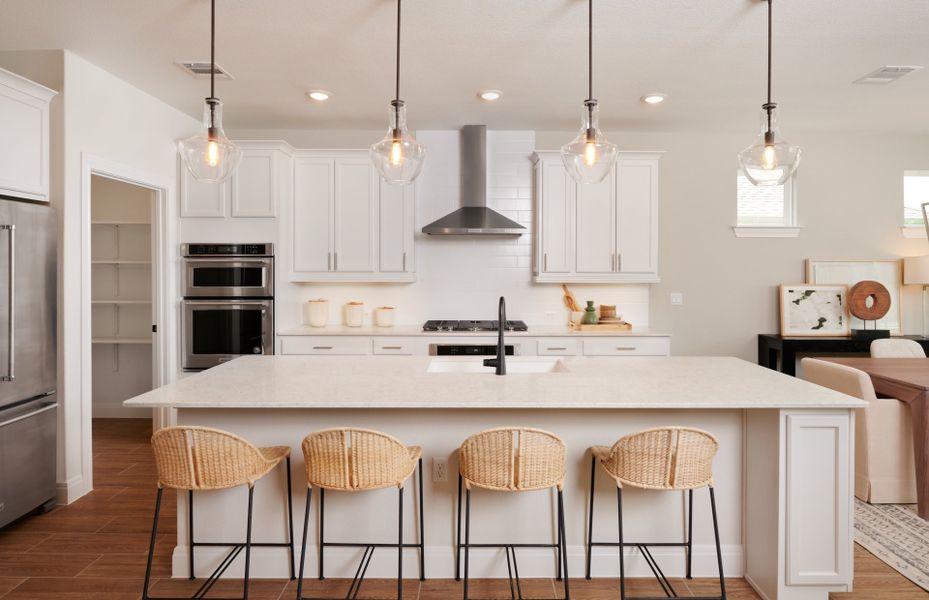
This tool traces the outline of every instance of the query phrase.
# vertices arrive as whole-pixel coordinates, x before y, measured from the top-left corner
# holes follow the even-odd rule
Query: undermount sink
[[[507,374],[558,373],[565,373],[569,371],[563,360],[557,359],[547,360],[543,359],[523,360],[508,357],[506,363]],[[428,373],[457,373],[494,374],[494,367],[485,367],[482,359],[457,360],[436,358],[431,361],[427,369]]]

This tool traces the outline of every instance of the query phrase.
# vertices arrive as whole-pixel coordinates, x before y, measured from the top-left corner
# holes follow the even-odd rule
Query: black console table
[[[861,339],[854,339],[850,337],[784,337],[778,334],[758,334],[758,365],[777,370],[780,361],[780,371],[791,376],[796,376],[796,359],[798,353],[823,353],[834,354],[869,353],[871,340]],[[929,355],[929,337],[908,335],[898,337],[917,341]]]

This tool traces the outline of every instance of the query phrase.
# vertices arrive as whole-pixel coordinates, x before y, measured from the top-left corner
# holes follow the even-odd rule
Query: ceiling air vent
[[[176,64],[191,75],[198,78],[208,78],[210,75],[210,61],[177,61]],[[218,64],[215,67],[215,74],[216,78],[225,79],[233,79],[233,77]]]
[[[888,65],[880,68],[854,81],[855,84],[888,84],[893,82],[912,72],[922,69],[922,66],[896,66]]]

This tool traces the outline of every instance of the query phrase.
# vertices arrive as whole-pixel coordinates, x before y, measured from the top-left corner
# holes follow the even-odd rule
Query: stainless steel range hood
[[[520,235],[526,231],[525,227],[487,207],[486,148],[486,125],[469,125],[462,128],[461,143],[461,208],[423,227],[422,232],[432,235]]]

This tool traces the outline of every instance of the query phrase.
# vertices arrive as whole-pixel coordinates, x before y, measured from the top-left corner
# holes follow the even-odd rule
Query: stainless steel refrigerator
[[[44,205],[0,198],[0,527],[36,509],[53,504],[56,491],[56,437],[57,421],[56,370],[57,219],[55,210]]]

